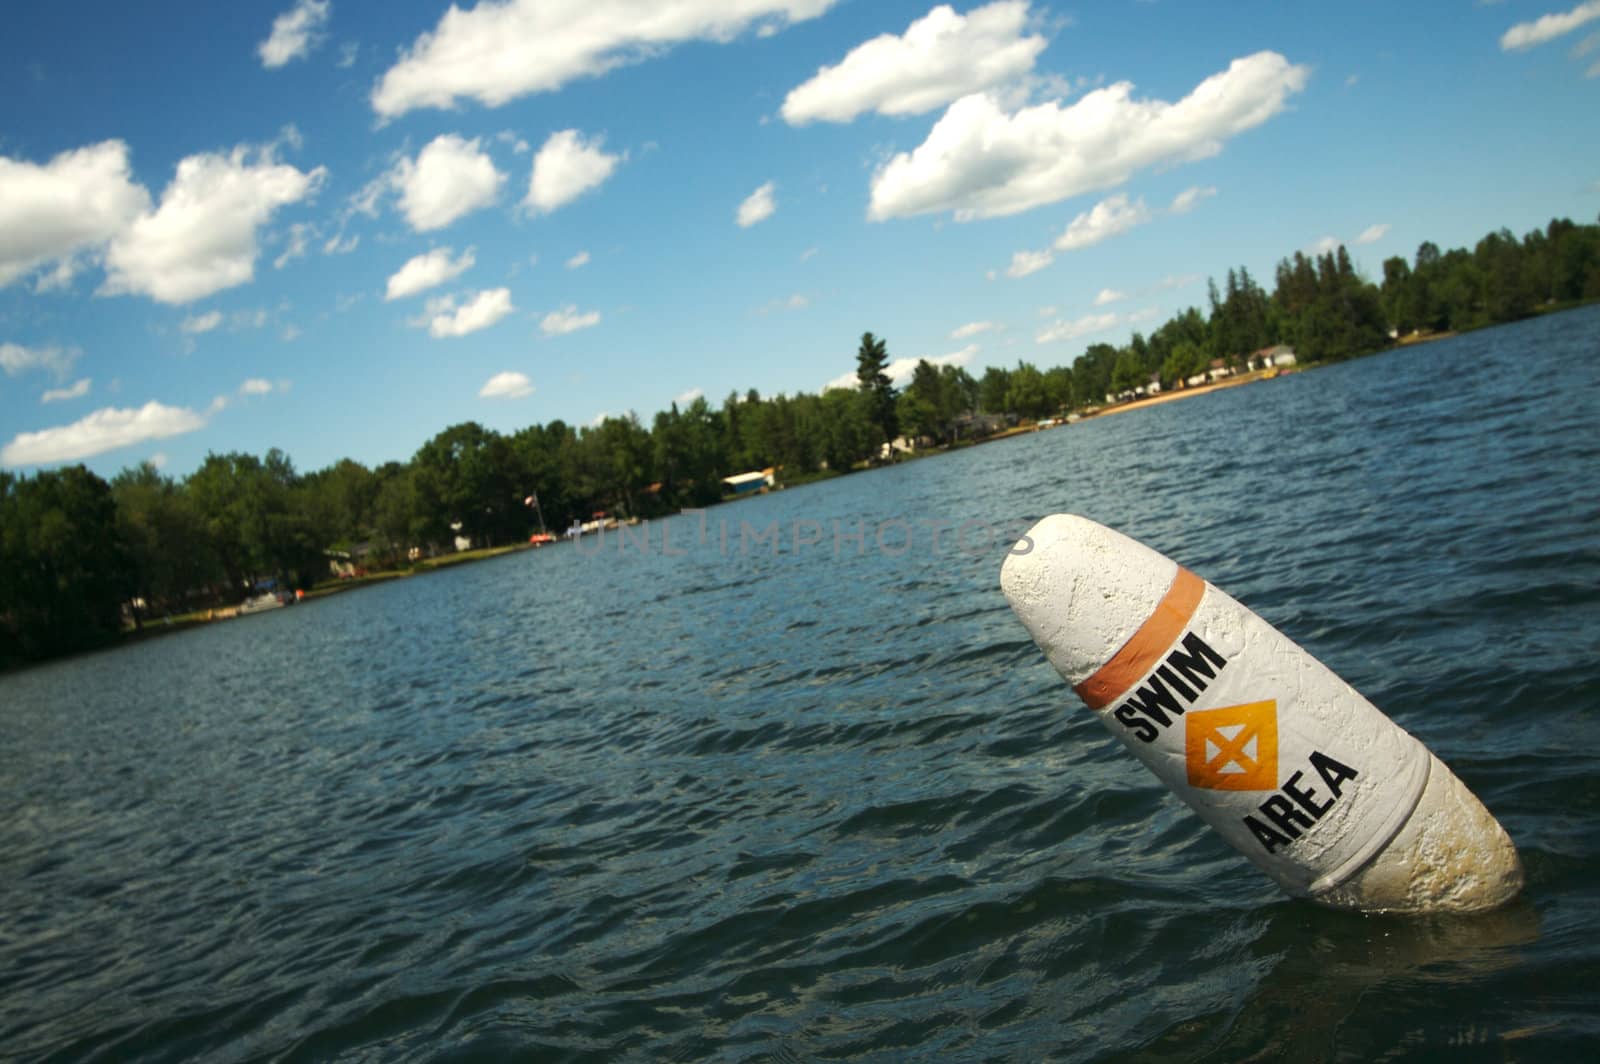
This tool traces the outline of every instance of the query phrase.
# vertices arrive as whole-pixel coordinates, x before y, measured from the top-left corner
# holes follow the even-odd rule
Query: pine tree
[[[863,334],[857,357],[858,363],[857,378],[861,392],[869,397],[871,420],[879,429],[886,443],[892,444],[899,434],[896,406],[896,393],[885,371],[888,363],[886,341],[875,338],[870,331]]]

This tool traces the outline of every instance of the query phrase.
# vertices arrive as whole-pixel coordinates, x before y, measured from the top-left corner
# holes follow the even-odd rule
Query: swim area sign
[[[1481,806],[1431,753],[1320,662],[1230,596],[1153,550],[1086,519],[1057,514],[1031,529],[1032,550],[1007,558],[1001,583],[1018,617],[1081,698],[1170,789],[1288,892],[1325,901],[1390,846],[1417,812],[1434,775],[1438,801],[1458,802],[1457,789],[1481,811]],[[1494,874],[1503,895],[1509,878],[1520,888],[1521,868],[1502,829],[1483,811],[1496,836],[1484,844],[1510,872]],[[1474,843],[1430,838],[1425,856],[1459,857],[1453,847]],[[1414,890],[1395,902],[1391,883],[1376,907],[1405,908]],[[1486,907],[1482,901],[1444,907]]]

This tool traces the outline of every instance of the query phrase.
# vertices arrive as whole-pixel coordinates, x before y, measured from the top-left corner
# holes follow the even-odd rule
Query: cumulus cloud
[[[958,327],[950,333],[950,339],[966,339],[998,328],[997,324],[991,321],[973,321]]]
[[[534,158],[528,191],[524,203],[536,212],[551,212],[597,187],[610,177],[626,156],[605,153],[602,147],[604,138],[597,136],[589,140],[577,129],[568,129],[551,134]]]
[[[704,391],[700,388],[697,387],[688,389],[674,398],[674,402],[680,406],[687,406],[691,404],[695,401],[704,397]]]
[[[238,393],[242,396],[259,396],[272,394],[274,387],[272,382],[262,378],[251,378],[242,382],[238,389]]]
[[[431,32],[423,33],[378,82],[370,97],[377,114],[389,119],[419,107],[449,108],[466,98],[494,108],[526,94],[553,91],[578,78],[598,76],[614,68],[660,54],[675,44],[696,40],[726,42],[753,27],[759,29],[816,18],[838,0],[504,0],[484,0],[468,10],[451,5]]]
[[[1105,331],[1123,322],[1120,316],[1114,313],[1105,313],[1085,316],[1073,321],[1056,321],[1036,335],[1036,342],[1040,344],[1069,340]]]
[[[1122,82],[1090,92],[1068,107],[1055,100],[1008,113],[991,93],[964,96],[949,107],[920,146],[890,159],[872,178],[869,219],[878,220],[949,211],[958,222],[1009,215],[1077,195],[1122,184],[1138,170],[1192,161],[1218,154],[1227,139],[1259,125],[1283,110],[1289,97],[1303,88],[1310,71],[1266,50],[1234,61],[1227,70],[1207,78],[1178,103],[1133,99],[1131,83]]]
[[[222,323],[223,315],[220,310],[213,310],[203,314],[190,316],[184,319],[180,326],[180,331],[187,335],[198,335],[214,330]]]
[[[1389,223],[1380,223],[1369,226],[1356,237],[1354,242],[1359,245],[1364,245],[1374,243],[1381,239],[1387,234],[1391,227]]]
[[[450,281],[472,267],[475,262],[473,249],[469,248],[457,258],[452,259],[452,248],[442,247],[414,256],[387,280],[385,300],[392,301],[414,295]]]
[[[505,178],[496,168],[490,156],[480,149],[480,138],[467,140],[456,134],[443,134],[423,148],[416,160],[402,159],[393,172],[393,184],[400,194],[400,209],[413,229],[420,232],[444,228],[462,216],[495,202]]]
[[[58,381],[64,379],[81,353],[78,349],[55,346],[41,347],[30,347],[11,342],[0,343],[0,368],[10,377],[26,372],[41,370],[53,374]]]
[[[322,40],[321,31],[328,21],[331,6],[328,0],[300,0],[295,6],[275,19],[270,36],[257,47],[264,68],[272,69],[282,67],[294,59],[303,58]]]
[[[512,371],[506,371],[494,375],[483,385],[478,394],[480,398],[501,399],[518,399],[532,394],[536,390],[529,378],[523,373]]]
[[[588,264],[591,260],[590,253],[586,250],[581,250],[565,262],[566,269],[575,269],[580,268]]]
[[[775,194],[775,182],[768,181],[757,189],[740,204],[737,213],[737,224],[742,228],[748,228],[770,217],[776,211]]]
[[[568,305],[558,310],[548,313],[541,321],[541,331],[548,336],[567,334],[597,325],[601,319],[601,314],[597,311],[579,312],[574,305]]]
[[[464,303],[457,305],[454,296],[431,302],[428,309],[428,327],[430,335],[435,338],[460,337],[489,327],[506,317],[515,310],[507,287],[479,291]]]
[[[83,397],[89,393],[91,386],[91,378],[82,378],[69,387],[57,389],[51,389],[44,392],[41,398],[41,403],[71,400]]]
[[[1001,0],[959,15],[948,5],[939,5],[909,25],[904,35],[883,34],[856,47],[836,66],[820,68],[815,76],[790,92],[781,107],[784,121],[797,126],[816,121],[847,122],[870,110],[885,115],[923,114],[965,96],[1026,75],[1048,43],[1042,35],[1024,35],[1030,18],[1026,0]]]
[[[960,350],[944,355],[894,359],[886,365],[883,371],[895,387],[902,387],[909,383],[919,362],[926,361],[935,367],[952,366],[962,367],[969,365],[980,349],[979,344],[970,344]],[[859,378],[854,370],[829,380],[821,390],[853,389],[859,386]]]
[[[1177,195],[1168,209],[1170,214],[1182,214],[1187,213],[1195,207],[1200,201],[1214,196],[1218,193],[1216,187],[1200,187],[1196,186],[1185,190]]]
[[[1032,251],[1024,250],[1014,253],[1012,260],[1006,271],[1007,276],[1014,278],[1022,278],[1043,269],[1054,263],[1054,255],[1046,250]]]
[[[77,252],[103,246],[149,207],[149,192],[131,180],[127,145],[118,139],[60,153],[43,165],[0,155],[0,288],[48,263],[60,263],[69,282],[74,268],[73,257]]]
[[[1131,201],[1126,193],[1118,193],[1098,203],[1089,210],[1078,213],[1053,243],[1052,250],[1027,250],[1016,252],[1006,272],[1009,277],[1021,278],[1053,264],[1054,253],[1078,250],[1089,247],[1151,221],[1164,214],[1173,215],[1187,213],[1198,202],[1216,194],[1215,188],[1194,187],[1179,193],[1165,210],[1151,210],[1141,198]]]
[[[19,434],[0,450],[0,465],[14,467],[75,461],[150,440],[167,438],[201,429],[206,423],[205,417],[188,408],[172,407],[152,400],[138,409],[106,408],[92,413],[72,424]]]
[[[1142,198],[1130,202],[1128,195],[1120,193],[1098,203],[1091,209],[1076,216],[1054,243],[1055,248],[1062,251],[1075,250],[1088,247],[1150,221],[1153,216]]]
[[[240,145],[229,154],[205,153],[182,159],[155,212],[144,211],[110,241],[106,254],[107,274],[101,294],[143,294],[163,303],[182,304],[251,281],[257,252],[257,233],[277,209],[314,196],[327,175],[323,166],[307,172],[274,160],[272,145],[254,149]]]
[[[1537,46],[1564,35],[1590,22],[1600,18],[1600,0],[1588,0],[1563,13],[1551,13],[1534,20],[1514,25],[1504,33],[1499,42],[1503,51],[1523,50]]]
[[[1103,288],[1096,296],[1093,302],[1095,306],[1104,306],[1112,303],[1121,301],[1127,298],[1127,293],[1109,288]]]

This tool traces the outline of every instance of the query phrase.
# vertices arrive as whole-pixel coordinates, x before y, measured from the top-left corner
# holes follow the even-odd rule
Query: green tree
[[[131,567],[118,527],[115,501],[109,484],[80,465],[19,479],[0,473],[0,664],[13,664],[100,646],[114,638],[121,627],[121,605],[132,594]]]
[[[127,552],[134,595],[145,600],[147,609],[168,612],[185,606],[193,593],[202,592],[222,575],[201,518],[180,486],[147,462],[119,473],[111,483],[117,511],[117,526]]]
[[[885,443],[891,443],[900,435],[896,407],[896,394],[891,381],[885,371],[888,364],[886,342],[868,332],[863,334],[857,356],[857,379],[860,390],[869,397],[870,420],[877,428]]]
[[[1006,405],[1006,399],[1009,392],[1010,382],[1010,372],[1001,367],[991,366],[986,368],[983,376],[978,385],[978,403],[983,412],[990,414],[1000,414],[1010,412]]]

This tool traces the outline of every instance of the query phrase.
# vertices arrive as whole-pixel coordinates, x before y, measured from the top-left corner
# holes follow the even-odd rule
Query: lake
[[[0,1056],[25,1060],[803,1060],[1584,1059],[1600,1041],[1600,474],[1600,307],[1592,307],[740,501],[586,543],[524,552],[0,677]],[[1438,753],[1508,828],[1529,873],[1525,895],[1499,912],[1470,918],[1389,918],[1336,913],[1285,897],[1153,779],[1062,683],[1012,615],[997,585],[1005,550],[1036,518],[1076,511],[1141,539],[1219,585],[1302,644]]]

